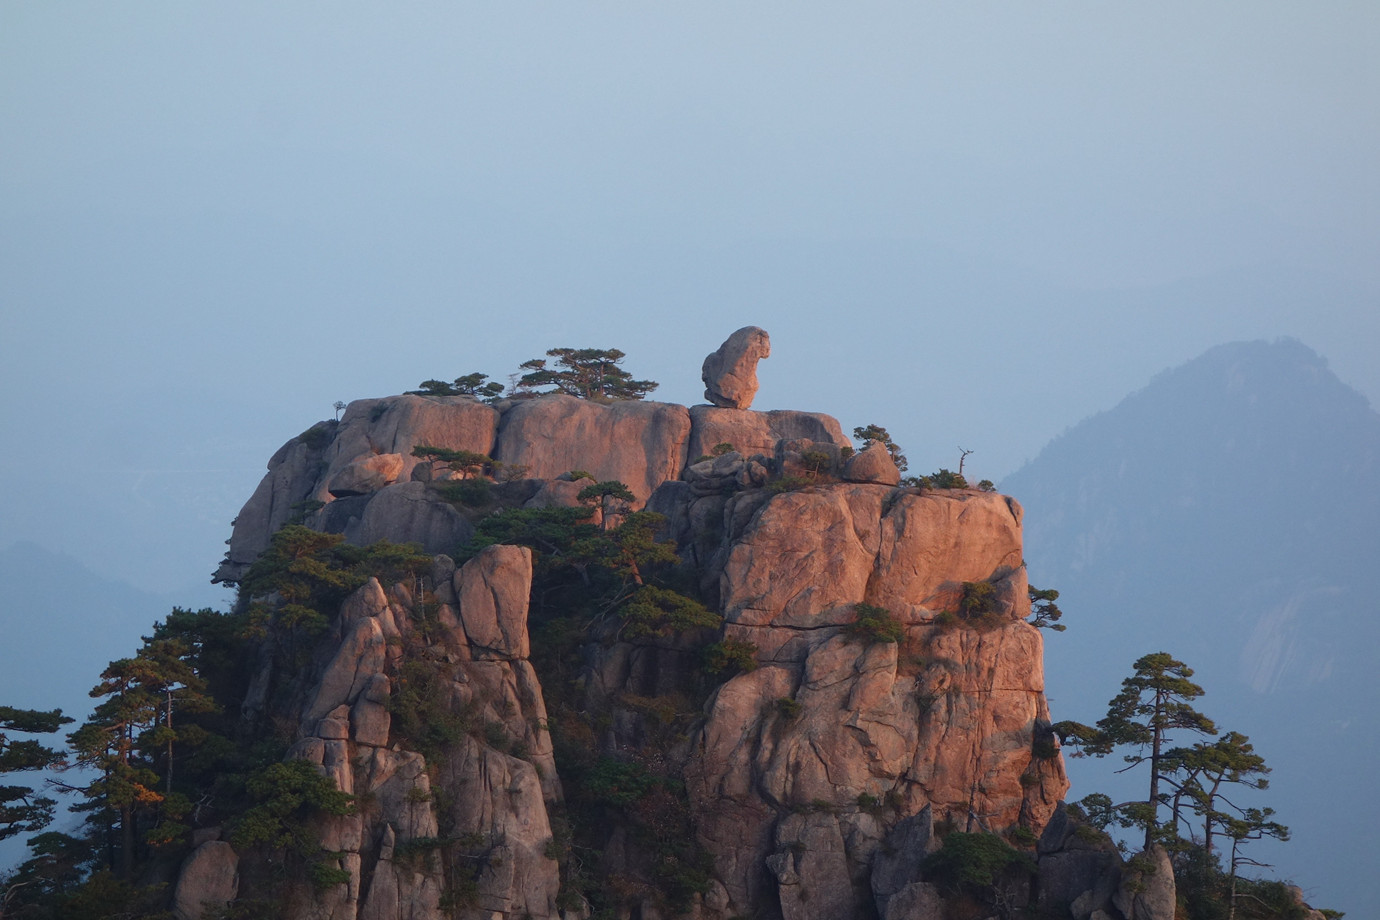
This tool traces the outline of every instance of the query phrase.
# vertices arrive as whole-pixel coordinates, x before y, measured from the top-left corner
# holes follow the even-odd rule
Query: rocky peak
[[[323,423],[288,441],[238,518],[221,578],[237,579],[278,528],[294,518],[354,541],[415,541],[435,556],[430,575],[414,584],[371,581],[346,599],[312,656],[313,666],[286,684],[266,665],[250,689],[246,712],[293,726],[292,758],[306,761],[363,804],[350,816],[322,820],[318,834],[341,879],[283,915],[338,920],[432,920],[449,909],[466,918],[587,918],[592,907],[578,895],[578,872],[604,872],[621,898],[613,916],[647,918],[667,915],[657,884],[683,885],[676,909],[705,920],[751,915],[797,919],[932,916],[943,898],[919,867],[945,830],[985,831],[1031,841],[1044,829],[1067,787],[1044,696],[1041,634],[1029,624],[1019,504],[996,493],[904,487],[885,449],[853,455],[836,419],[816,413],[632,401],[602,403],[557,395],[487,404],[464,397],[399,396],[351,403],[340,423]],[[633,508],[657,511],[684,578],[722,624],[715,636],[629,635],[595,617],[573,673],[538,672],[528,618],[534,555],[523,546],[490,545],[457,568],[452,556],[495,511],[575,505],[585,477],[627,484]],[[615,788],[620,819],[580,832],[599,837],[597,867],[569,849],[565,792],[571,782],[627,782],[651,774],[669,783]],[[187,862],[177,903],[219,902],[260,882],[262,866],[216,845]],[[706,382],[721,393],[752,378],[730,401],[745,407],[756,388],[751,366],[768,351],[765,333],[748,326],[706,361]],[[403,692],[425,676],[432,718],[464,713],[465,730],[442,746],[424,747],[399,726]],[[636,835],[657,823],[704,858],[692,887],[661,879]],[[490,472],[445,476],[413,453],[420,446],[488,457]],[[556,719],[581,728],[585,754],[557,756],[547,711],[554,680],[560,682]],[[738,664],[706,678],[702,643],[716,638]],[[956,619],[960,601],[975,583],[989,600],[979,623]],[[701,700],[670,736],[658,712],[689,697]],[[276,681],[297,688],[288,699],[269,691]]]

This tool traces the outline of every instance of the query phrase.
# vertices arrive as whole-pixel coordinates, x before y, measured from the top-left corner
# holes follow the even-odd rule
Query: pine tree
[[[56,732],[62,725],[75,721],[62,715],[61,710],[39,711],[0,706],[0,757],[0,774],[39,770],[62,762],[62,754],[31,739],[11,741],[4,732],[21,732],[27,734],[46,734]],[[34,795],[34,788],[26,785],[0,785],[0,840],[26,832],[39,831],[51,821],[55,804],[52,798]]]
[[[547,356],[556,359],[555,368],[547,368],[547,359],[533,359],[523,363],[520,368],[529,371],[518,380],[517,389],[521,394],[540,395],[534,388],[549,385],[555,389],[542,392],[558,392],[580,398],[601,400],[632,399],[640,400],[659,385],[655,381],[636,380],[618,366],[626,355],[618,349],[596,349],[556,348],[546,351]]]
[[[1203,688],[1189,680],[1194,671],[1165,652],[1157,652],[1138,659],[1134,664],[1134,674],[1123,681],[1122,691],[1109,702],[1108,713],[1094,728],[1071,722],[1060,723],[1054,728],[1067,742],[1079,745],[1088,753],[1103,757],[1117,747],[1128,746],[1136,749],[1124,758],[1131,768],[1147,762],[1151,767],[1146,801],[1124,805],[1122,812],[1126,820],[1145,829],[1145,846],[1149,847],[1160,833],[1159,808],[1165,797],[1161,792],[1161,784],[1179,765],[1178,757],[1167,757],[1170,731],[1185,730],[1211,736],[1216,734],[1216,728],[1210,719],[1193,708],[1189,702],[1203,695]]]
[[[854,427],[854,437],[863,442],[864,450],[869,442],[876,441],[885,447],[899,471],[904,472],[908,469],[908,461],[902,452],[902,448],[893,441],[886,428],[875,424]]]
[[[126,880],[132,875],[139,815],[164,800],[157,790],[158,777],[149,760],[137,749],[136,740],[157,723],[161,702],[155,690],[148,685],[149,663],[135,658],[125,658],[111,662],[90,695],[101,700],[86,723],[68,737],[78,765],[98,771],[100,776],[81,790],[88,800],[72,809],[91,812],[104,822],[108,866]]]

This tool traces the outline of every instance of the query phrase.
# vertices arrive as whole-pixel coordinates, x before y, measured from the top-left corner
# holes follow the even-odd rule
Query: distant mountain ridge
[[[1000,484],[1026,507],[1026,554],[1033,583],[1060,589],[1067,622],[1080,642],[1049,642],[1047,663],[1053,709],[1065,718],[1096,719],[1137,656],[1163,648],[1194,667],[1209,693],[1205,708],[1223,727],[1248,733],[1275,770],[1273,790],[1265,800],[1296,833],[1283,864],[1338,893],[1347,886],[1380,914],[1380,900],[1357,887],[1365,844],[1357,814],[1380,814],[1380,798],[1360,770],[1379,753],[1373,670],[1380,629],[1371,574],[1380,551],[1380,418],[1361,395],[1338,381],[1318,354],[1293,339],[1225,344],[1156,377],[1145,388],[1056,438],[1039,456]],[[1096,770],[1075,764],[1073,798],[1094,790],[1079,776]]]

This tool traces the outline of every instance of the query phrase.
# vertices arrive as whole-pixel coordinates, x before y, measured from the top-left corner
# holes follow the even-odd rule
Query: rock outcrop
[[[486,511],[446,496],[412,449],[423,446],[476,453],[500,461],[507,476],[523,476],[535,487],[577,469],[601,481],[618,480],[629,486],[641,505],[661,484],[678,481],[689,463],[728,442],[746,458],[758,454],[770,457],[781,439],[803,439],[839,447],[848,444],[837,421],[824,414],[783,410],[764,412],[628,400],[603,404],[554,393],[534,399],[505,400],[492,407],[470,397],[400,396],[351,402],[339,422],[322,422],[285,444],[270,460],[268,473],[235,520],[227,554],[216,574],[217,580],[236,582],[284,524],[296,520],[362,545],[381,539],[420,542],[430,552],[451,553],[473,533],[473,520]]]
[[[999,495],[966,491],[918,494],[877,485],[837,484],[777,495],[765,501],[747,491],[725,503],[720,598],[727,636],[756,646],[760,667],[730,680],[712,698],[687,775],[704,836],[731,902],[742,913],[768,896],[760,867],[767,859],[782,905],[847,902],[837,913],[795,913],[800,916],[863,916],[870,900],[868,870],[896,817],[926,810],[948,823],[974,829],[1043,828],[1068,785],[1054,750],[1043,692],[1042,645],[1038,631],[1021,621],[1030,612],[1020,550],[1020,506]],[[999,613],[981,630],[949,623],[966,581],[995,584]],[[887,608],[905,630],[900,643],[849,635],[859,602]],[[757,504],[742,524],[734,504]],[[812,854],[807,861],[785,851],[802,846]],[[917,888],[908,898],[929,897]]]
[[[450,915],[457,871],[472,883],[463,889],[468,903],[495,916],[557,918],[558,864],[546,852],[552,833],[549,810],[561,800],[542,689],[529,660],[527,613],[533,567],[528,548],[494,545],[457,570],[444,556],[437,558],[434,612],[402,584],[386,590],[375,578],[344,601],[334,632],[299,700],[263,714],[280,720],[295,709],[298,736],[288,755],[313,764],[341,790],[357,797],[354,814],[322,820],[318,832],[331,867],[348,878],[307,895],[290,915],[325,920],[439,920]],[[225,894],[226,883],[199,880],[227,874],[206,852],[206,843],[183,868],[178,902],[213,901]],[[408,734],[428,729],[409,710],[418,680],[433,698],[424,702],[456,724],[456,743],[426,754],[416,749],[424,740]],[[255,681],[271,684],[275,675],[261,671]]]
[[[685,445],[691,429],[689,413],[683,406],[647,401],[630,400],[604,404],[558,394],[517,402],[503,414],[494,455],[506,464],[524,467],[529,478],[550,479],[573,470],[587,470],[597,481],[619,480],[643,502],[660,483],[679,477],[685,463]]]
[[[873,483],[896,486],[900,481],[900,471],[884,445],[878,441],[869,441],[863,449],[848,460],[843,469],[842,478],[850,482]]]
[[[686,825],[671,807],[642,818],[704,853],[703,878],[676,908],[702,920],[749,916],[795,920],[941,917],[946,896],[922,868],[948,828],[1029,836],[1047,830],[1038,854],[1060,880],[1049,896],[1111,915],[1128,895],[1138,911],[1159,911],[1163,892],[1127,886],[1106,852],[1082,849],[1057,806],[1068,786],[1044,699],[1041,636],[1030,624],[1019,504],[993,492],[903,488],[895,464],[879,444],[847,460],[838,421],[819,414],[630,401],[602,404],[559,395],[487,405],[466,397],[407,397],[355,402],[339,423],[323,423],[285,445],[238,520],[221,578],[236,579],[277,528],[294,517],[357,542],[418,541],[435,557],[429,578],[391,585],[372,580],[348,597],[302,672],[286,676],[266,656],[245,701],[248,717],[294,727],[290,757],[310,763],[358,802],[354,814],[321,820],[317,829],[336,881],[315,894],[299,889],[289,920],[400,920],[589,917],[591,907],[561,886],[582,871],[562,838],[564,793],[527,621],[534,562],[526,547],[491,545],[457,568],[449,553],[495,510],[570,506],[586,481],[569,473],[625,482],[640,504],[661,514],[688,584],[724,620],[718,640],[755,655],[756,666],[706,682],[700,639],[668,634],[628,639],[603,611],[588,621],[578,664],[562,658],[560,718],[585,725],[583,776],[600,764],[630,763],[669,779],[659,795],[687,802]],[[664,916],[668,906],[646,892],[646,845],[615,825],[589,854],[617,883],[621,918]],[[418,444],[485,454],[526,479],[478,483],[474,503],[411,456]],[[756,387],[750,366],[767,353],[765,334],[749,326],[724,344],[711,389],[732,406],[747,406]],[[187,904],[218,901],[227,892],[222,845],[188,861],[181,878]],[[653,751],[642,741],[666,730],[665,706],[693,697],[695,712]],[[959,602],[977,584],[989,600],[980,621],[958,618]],[[239,864],[240,889],[252,888],[264,868],[250,859]],[[426,740],[425,721],[448,726],[444,744]]]
[[[176,920],[200,920],[209,911],[222,910],[235,900],[239,885],[238,865],[240,859],[230,844],[219,840],[211,840],[198,845],[184,864],[175,889],[172,909]]]
[[[736,409],[749,409],[758,389],[756,367],[759,360],[770,356],[770,340],[765,330],[755,326],[748,326],[736,331],[713,353],[706,357],[702,370],[702,379],[706,386],[705,397],[715,406]]]

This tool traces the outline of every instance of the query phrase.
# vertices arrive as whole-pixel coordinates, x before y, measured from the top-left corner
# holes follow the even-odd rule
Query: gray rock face
[[[888,906],[892,899],[909,886],[922,881],[919,870],[920,861],[939,848],[939,842],[933,835],[932,807],[926,806],[920,813],[903,818],[888,833],[873,862],[870,883],[878,914],[888,917]]]
[[[195,849],[185,862],[176,886],[173,902],[173,913],[177,920],[201,920],[207,910],[224,908],[237,897],[239,883],[238,868],[239,858],[230,844],[223,841],[214,840],[203,843]]]
[[[817,920],[858,916],[857,905],[862,900],[855,888],[866,876],[861,866],[850,859],[850,848],[845,845],[845,835],[859,822],[872,824],[870,836],[875,840],[880,834],[875,821],[866,815],[842,816],[820,813],[789,815],[781,821],[776,830],[777,852],[766,858],[766,865],[776,878],[784,920]]]
[[[1048,912],[1068,909],[1074,920],[1088,920],[1097,911],[1110,912],[1113,898],[1120,884],[1122,859],[1111,840],[1090,826],[1073,820],[1061,804],[1052,815],[1038,843],[1038,867],[1039,871],[1038,906]]]
[[[885,910],[881,915],[882,920],[943,920],[945,913],[945,904],[938,890],[932,885],[925,883],[915,883],[905,887],[890,899]]]
[[[765,330],[755,326],[748,326],[734,332],[715,352],[706,357],[702,370],[702,379],[706,386],[705,397],[716,406],[737,409],[749,409],[758,389],[756,370],[758,361],[770,356],[770,340]]]
[[[392,483],[407,482],[420,461],[410,453],[415,446],[424,445],[492,454],[498,417],[497,410],[467,397],[423,397],[408,395],[351,402],[340,421],[322,422],[287,443],[269,461],[269,471],[236,518],[226,559],[216,573],[217,580],[237,580],[270,542],[274,533],[301,511],[301,502],[312,500],[329,504],[339,498],[374,494]],[[450,543],[436,550],[450,553],[456,544]],[[332,532],[342,532],[343,522]]]
[[[364,546],[383,539],[396,543],[419,542],[425,552],[451,554],[474,534],[473,525],[425,483],[412,481],[395,483],[369,496],[352,497],[330,503],[319,514],[317,527],[327,532],[341,533],[352,544]]]
[[[1172,867],[1167,852],[1160,846],[1153,844],[1126,864],[1123,870],[1121,882],[1113,898],[1113,903],[1123,916],[1135,920],[1174,920],[1176,904],[1176,889]]]

